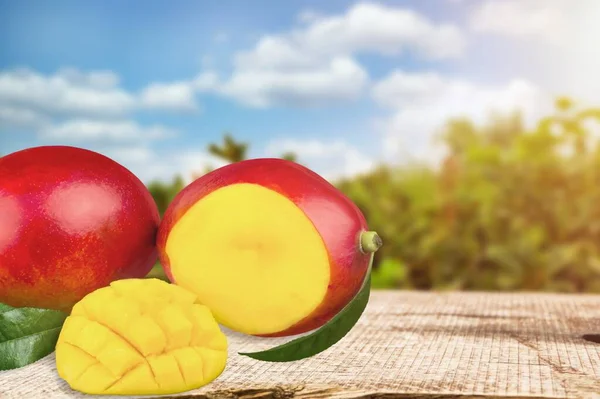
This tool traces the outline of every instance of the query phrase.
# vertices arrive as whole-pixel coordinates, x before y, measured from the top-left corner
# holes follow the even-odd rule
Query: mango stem
[[[363,231],[360,236],[360,246],[361,252],[366,253],[373,253],[377,251],[383,244],[383,242],[379,235],[374,231]]]

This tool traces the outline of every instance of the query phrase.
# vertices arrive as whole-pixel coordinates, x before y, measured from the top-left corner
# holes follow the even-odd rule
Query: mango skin
[[[170,230],[185,213],[197,202],[210,193],[222,187],[239,183],[252,183],[271,189],[285,196],[303,211],[312,222],[321,236],[329,254],[330,264],[330,281],[327,292],[322,302],[313,312],[291,327],[277,333],[258,335],[265,337],[277,337],[301,334],[321,327],[340,311],[358,292],[367,272],[371,254],[361,253],[359,241],[361,233],[368,230],[366,219],[357,206],[346,196],[334,186],[315,172],[297,163],[277,158],[257,158],[229,164],[202,176],[188,185],[176,196],[167,209],[159,227],[157,242],[159,258],[167,276],[173,283],[178,284],[170,270],[170,260],[165,248]]]
[[[227,352],[227,340],[207,307],[196,303],[196,296],[184,289],[157,279],[128,279],[113,282],[110,286],[99,289],[88,295],[75,305],[71,314],[65,321],[56,346],[56,365],[58,374],[74,389],[88,394],[109,395],[155,395],[180,393],[206,385],[220,375],[226,366]]]
[[[145,186],[134,174],[113,160],[100,154],[80,148],[64,146],[45,146],[30,148],[0,157],[0,250],[0,302],[16,307],[39,307],[69,311],[71,306],[87,294],[117,279],[145,277],[157,259],[155,239],[160,217],[156,204]]]

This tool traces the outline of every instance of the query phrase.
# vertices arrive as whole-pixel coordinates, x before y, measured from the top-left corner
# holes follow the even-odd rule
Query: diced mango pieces
[[[156,279],[128,279],[117,281],[88,295],[75,305],[71,314],[65,321],[56,346],[56,363],[58,374],[75,390],[90,394],[133,395],[144,395],[180,393],[203,386],[217,378],[225,369],[227,357],[227,340],[209,309],[205,306],[196,302],[196,296],[182,288]]]

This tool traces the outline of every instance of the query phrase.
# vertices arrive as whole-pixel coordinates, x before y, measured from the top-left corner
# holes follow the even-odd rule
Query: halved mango
[[[157,247],[161,263],[170,281],[196,294],[199,301],[209,307],[220,324],[238,332],[259,336],[287,336],[304,333],[322,326],[343,309],[357,294],[365,278],[372,255],[383,244],[375,231],[369,231],[365,217],[357,206],[337,188],[316,173],[297,163],[277,158],[256,158],[233,163],[207,173],[187,185],[171,202],[162,219],[157,236]]]

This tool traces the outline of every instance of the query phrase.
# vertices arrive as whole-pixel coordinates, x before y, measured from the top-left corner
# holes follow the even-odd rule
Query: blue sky
[[[221,164],[206,153],[206,144],[220,140],[224,130],[251,144],[250,157],[275,156],[289,149],[299,154],[301,161],[328,178],[364,172],[379,162],[402,162],[416,158],[434,162],[444,151],[429,144],[432,136],[449,117],[465,114],[482,123],[491,110],[506,112],[519,107],[532,119],[548,110],[553,96],[566,93],[591,103],[600,101],[598,39],[600,31],[595,27],[600,5],[592,0],[577,2],[575,7],[566,0],[495,1],[455,0],[365,2],[333,1],[217,1],[19,1],[0,0],[0,47],[0,150],[3,154],[38,145],[67,144],[95,150],[115,158],[145,181],[198,171],[206,164]]]

